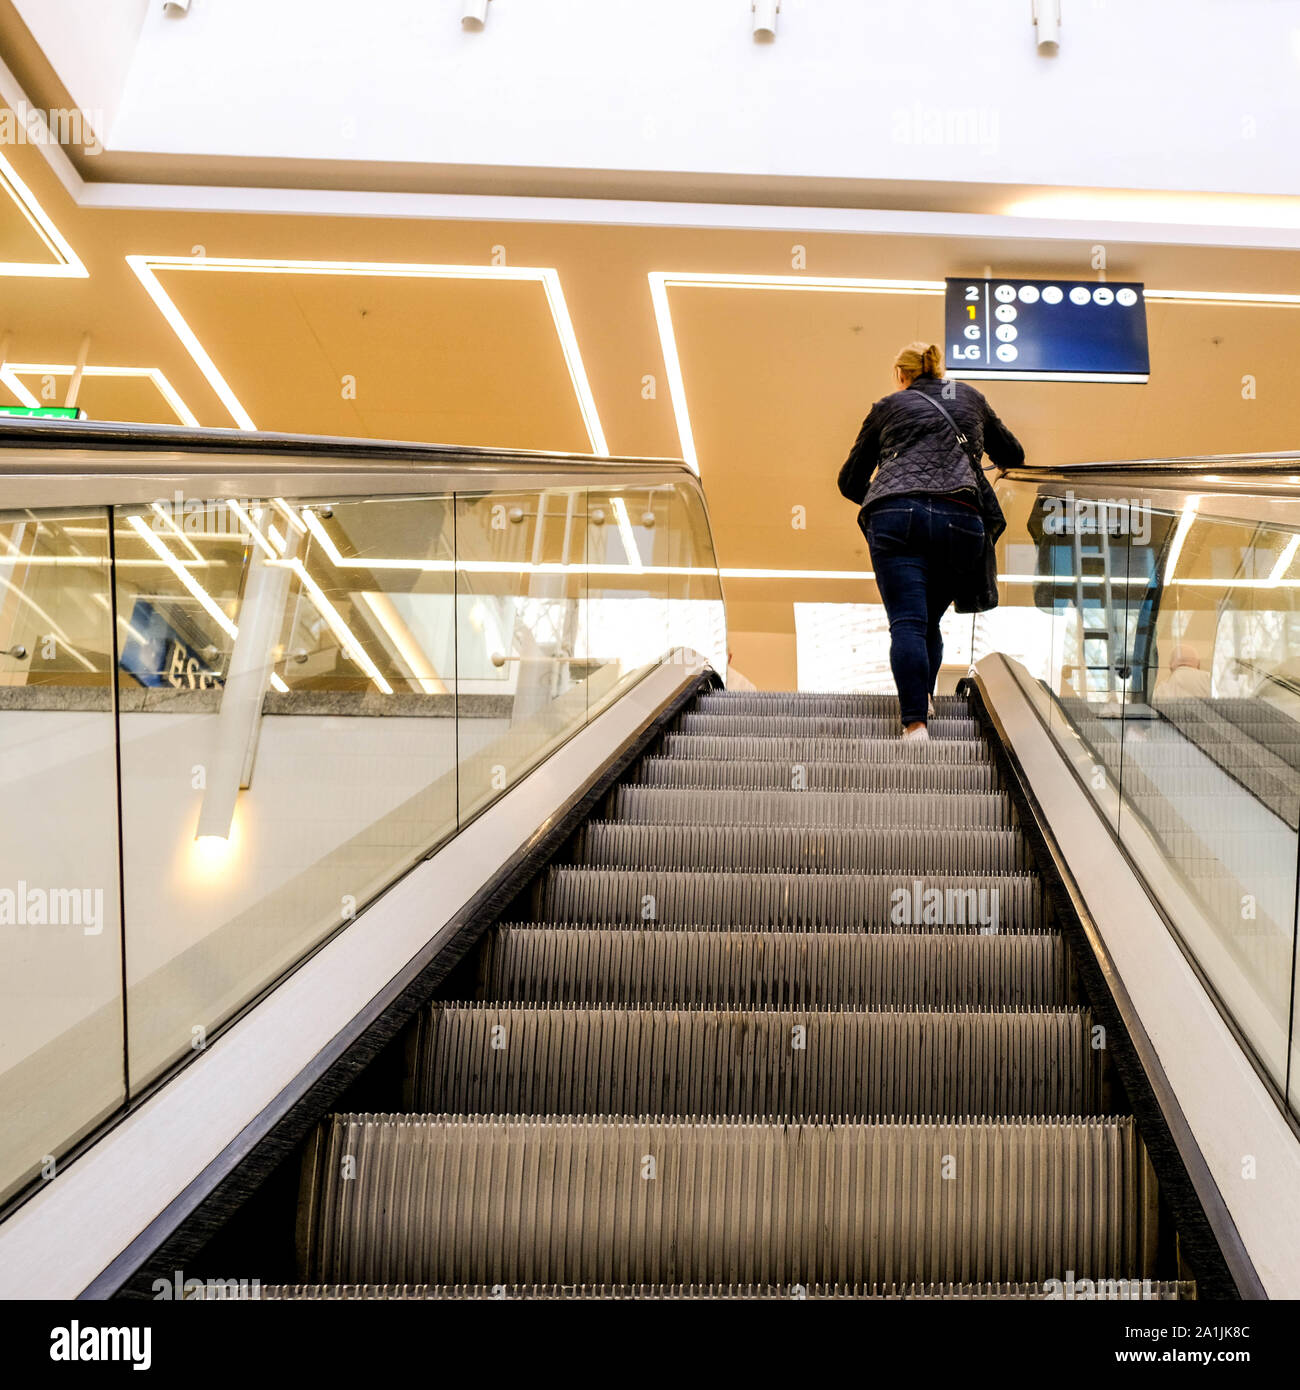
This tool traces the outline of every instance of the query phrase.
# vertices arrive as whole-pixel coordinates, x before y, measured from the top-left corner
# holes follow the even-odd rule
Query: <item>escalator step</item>
[[[1032,857],[1018,829],[972,829],[956,837],[947,829],[928,828],[887,829],[649,825],[589,820],[574,837],[571,855],[573,863],[590,867],[667,868],[719,871],[762,870],[873,873],[1003,874],[1031,869]]]
[[[980,739],[938,739],[919,747],[901,745],[899,738],[785,737],[775,730],[771,736],[738,736],[694,734],[671,732],[664,735],[661,749],[667,757],[735,761],[832,762],[926,768],[933,766],[976,766],[993,771],[993,762],[986,744]]]
[[[419,1014],[404,1102],[410,1110],[435,1113],[768,1116],[972,1116],[1089,1115],[1097,1111],[1102,1053],[1090,1047],[1091,1015],[1078,1009],[760,1011],[606,1006],[542,1006],[436,1003]]]
[[[390,1284],[719,1284],[1009,1282],[1152,1275],[1157,1236],[1149,1163],[1130,1118],[783,1124],[508,1117],[341,1115],[324,1122],[304,1164],[303,1282]]]
[[[646,929],[556,928],[516,925],[496,927],[486,939],[479,958],[479,997],[485,1000],[549,1003],[633,1003],[753,1008],[820,1008],[892,1005],[899,1008],[1011,1005],[1063,1005],[1072,1002],[1067,981],[1064,943],[1059,935],[905,934]]]
[[[906,759],[894,764],[856,764],[832,761],[783,763],[778,761],[750,762],[659,757],[648,757],[641,763],[635,784],[670,787],[800,789],[862,793],[940,793],[991,792],[997,789],[991,767],[978,765],[909,764]]]
[[[815,873],[697,872],[670,870],[597,869],[554,866],[542,873],[534,889],[533,918],[553,925],[657,922],[685,926],[830,926],[883,931],[899,925],[980,926],[994,934],[1002,930],[1043,930],[1047,916],[1040,880],[1033,874],[937,875],[844,875]]]
[[[585,1285],[392,1285],[358,1284],[260,1286],[257,1290],[203,1291],[197,1296],[204,1301],[236,1299],[338,1301],[440,1300],[445,1301],[496,1300],[613,1301],[702,1300],[865,1300],[1032,1301],[1065,1297],[1063,1289],[1041,1283],[924,1284],[881,1284],[861,1285],[680,1285],[589,1284]],[[1113,1301],[1174,1301],[1195,1299],[1195,1283],[1129,1279],[1096,1280],[1071,1291],[1073,1298]]]
[[[825,714],[840,716],[877,717],[899,721],[899,703],[896,695],[857,693],[784,692],[747,691],[743,692],[711,691],[697,697],[694,708],[708,713],[780,715]],[[964,697],[952,695],[933,696],[936,716],[971,718],[970,705]]]
[[[897,798],[807,790],[717,790],[664,788],[622,784],[614,789],[609,799],[610,818],[645,823],[747,825],[770,824],[799,825],[870,826],[932,825],[961,829],[981,827],[1009,827],[1015,823],[1011,800],[1005,793],[973,793],[961,796],[926,794]]]
[[[890,922],[829,922],[812,925],[792,921],[772,923],[702,923],[587,921],[560,922],[535,918],[527,921],[517,920],[503,925],[585,933],[605,932],[611,935],[626,935],[635,931],[669,934],[695,934],[703,937],[747,933],[761,936],[803,938],[817,935],[838,936],[848,939],[862,936],[911,938],[931,935],[961,939],[976,937],[1009,938],[1050,933],[1054,930],[1049,924],[1040,929],[1014,927],[1001,922],[996,934],[974,922],[963,925],[894,924]]]
[[[855,716],[710,713],[687,711],[680,718],[679,729],[681,733],[741,736],[835,736],[859,738],[898,738],[900,724],[897,716]],[[972,717],[942,716],[928,721],[930,739],[974,740],[980,736],[979,726]],[[899,741],[900,752],[908,747]]]

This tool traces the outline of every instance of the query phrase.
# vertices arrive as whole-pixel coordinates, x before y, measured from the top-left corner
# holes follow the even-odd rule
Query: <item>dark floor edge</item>
[[[79,1296],[83,1300],[151,1297],[154,1280],[171,1281],[294,1150],[352,1083],[403,1028],[451,970],[594,809],[634,761],[641,757],[697,695],[721,683],[711,669],[691,680],[631,734],[582,789],[569,798],[534,836],[502,865],[498,875],[452,918],[454,933],[441,947],[427,946],[332,1041]]]
[[[1079,973],[1094,1014],[1106,1029],[1107,1045],[1130,1101],[1159,1182],[1161,1195],[1175,1220],[1183,1255],[1196,1274],[1199,1297],[1211,1300],[1267,1299],[1267,1294],[1164,1071],[1161,1062],[1070,874],[1058,840],[1047,824],[1022,765],[1007,742],[1005,728],[985,700],[979,678],[961,682],[981,728],[985,731],[1035,860],[1046,895],[1072,945]]]

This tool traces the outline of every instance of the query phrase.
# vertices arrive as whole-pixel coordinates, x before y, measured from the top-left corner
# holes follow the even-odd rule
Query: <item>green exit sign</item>
[[[50,406],[46,407],[0,406],[0,416],[78,420],[87,418],[85,411],[79,407],[62,407]]]

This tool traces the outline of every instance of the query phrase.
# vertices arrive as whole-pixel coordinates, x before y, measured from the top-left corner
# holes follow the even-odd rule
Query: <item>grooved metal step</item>
[[[1098,1110],[1101,1052],[1090,1047],[1091,1017],[1085,1010],[771,1010],[437,1003],[419,1015],[405,1098],[409,1110],[445,1113],[768,1116],[943,1116],[1091,1114]]]
[[[703,712],[733,715],[754,713],[772,716],[787,716],[813,713],[826,715],[887,718],[897,722],[899,718],[899,702],[895,696],[885,694],[797,692],[719,691],[701,694],[693,707]],[[950,695],[933,696],[936,716],[972,718],[966,697]]]
[[[533,920],[493,926],[457,987],[477,998],[428,1003],[407,1036],[406,1115],[336,1115],[321,1125],[304,1158],[299,1219],[300,1283],[234,1294],[273,1299],[897,1299],[1192,1298],[1195,1286],[1171,1281],[1154,1175],[1132,1117],[1111,1115],[1106,1063],[1002,776],[965,698],[938,697],[928,745],[903,745],[892,695],[720,693],[701,695],[568,840],[568,859],[542,868],[514,908]]]
[[[643,823],[747,825],[773,824],[847,826],[945,826],[953,829],[1011,827],[1015,822],[1011,799],[1004,793],[971,793],[962,795],[920,794],[899,799],[821,791],[716,790],[663,788],[621,783],[609,796],[609,818]]]
[[[577,866],[648,869],[811,871],[837,874],[934,873],[950,875],[1027,872],[1033,861],[1021,832],[1014,829],[972,829],[957,837],[946,829],[924,828],[892,829],[646,825],[589,820],[575,836],[570,856]]]
[[[1112,1276],[1154,1277],[1156,1230],[1150,1164],[1129,1118],[910,1123],[901,1121],[790,1123],[345,1114],[323,1124],[305,1166],[304,1282],[393,1284],[714,1284],[1017,1282]]]
[[[973,1301],[1034,1301],[1066,1298],[1063,1280],[1055,1286],[1042,1283],[814,1285],[670,1284],[395,1285],[358,1284],[268,1285],[256,1289],[206,1290],[196,1293],[200,1301],[248,1300],[375,1301],[400,1300],[410,1301],[535,1300],[564,1301],[754,1300],[873,1301],[940,1300]],[[1075,1282],[1068,1295],[1078,1301],[1177,1301],[1195,1298],[1193,1283],[1117,1278]]]
[[[776,1009],[892,1005],[898,1008],[1015,1005],[1063,1005],[1071,1003],[1063,941],[1058,934],[881,934],[577,927],[565,928],[521,924],[496,927],[487,937],[479,957],[478,997],[487,1001],[685,1005]]]
[[[653,757],[642,761],[634,785],[715,788],[752,788],[837,791],[860,793],[914,792],[948,794],[997,790],[990,767],[975,764],[957,765],[909,763],[905,758],[890,764],[862,764],[834,761],[780,763],[776,761],[755,762]]]
[[[815,873],[735,873],[668,870],[597,869],[553,866],[542,875],[534,891],[533,917],[559,925],[583,922],[640,924],[651,921],[682,926],[815,926],[850,924],[859,930],[886,930],[899,925],[982,927],[992,934],[1004,930],[1043,931],[1047,912],[1041,885],[1033,874],[935,875],[858,875]]]
[[[786,762],[838,762],[923,768],[935,765],[972,765],[994,772],[994,765],[982,740],[974,739],[935,740],[921,746],[903,745],[898,738],[860,738],[825,736],[787,737],[775,729],[771,734],[748,736],[713,735],[670,732],[662,739],[662,755],[674,758],[724,759],[734,761],[774,760]]]
[[[897,715],[856,717],[849,716],[711,713],[687,711],[680,717],[679,730],[684,733],[742,736],[836,736],[879,739],[891,736],[897,739],[901,726]],[[930,739],[970,739],[979,737],[979,729],[973,718],[961,716],[942,716],[928,721]],[[900,751],[910,747],[899,742]]]

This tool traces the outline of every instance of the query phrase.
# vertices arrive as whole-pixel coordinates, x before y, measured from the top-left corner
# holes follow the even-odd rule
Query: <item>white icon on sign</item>
[[[1013,325],[1007,324],[1002,324],[997,327],[995,331],[995,335],[1000,342],[1007,343],[1014,341],[1018,335],[1018,331]]]
[[[1003,304],[996,307],[995,312],[995,317],[1001,322],[1008,323],[1014,320],[1017,316],[1017,311],[1012,305]]]
[[[1038,301],[1039,297],[1039,291],[1036,286],[1026,285],[1020,288],[1018,295],[1021,302],[1025,304],[1032,304]]]
[[[1091,300],[1091,292],[1085,287],[1081,286],[1077,286],[1070,291],[1070,298],[1071,302],[1077,305],[1083,305],[1088,304]]]
[[[1043,289],[1042,294],[1042,298],[1044,302],[1050,305],[1055,305],[1060,303],[1063,298],[1063,292],[1059,287],[1052,285]]]
[[[976,341],[980,339],[981,335],[981,328],[977,325],[967,325],[964,330],[964,336],[969,340]]]
[[[1016,291],[1015,286],[1004,284],[996,287],[994,293],[994,297],[1001,303],[1008,303],[1012,301],[1016,298]]]
[[[1100,306],[1105,306],[1111,304],[1114,299],[1114,294],[1108,287],[1100,287],[1093,291],[1093,302]]]
[[[1011,362],[1017,359],[1018,355],[1018,351],[1016,347],[1008,343],[1004,343],[997,347],[996,352],[998,359],[1004,362]]]
[[[1136,292],[1129,288],[1123,288],[1116,292],[1115,298],[1118,304],[1125,307],[1130,307],[1136,304],[1138,296]]]

